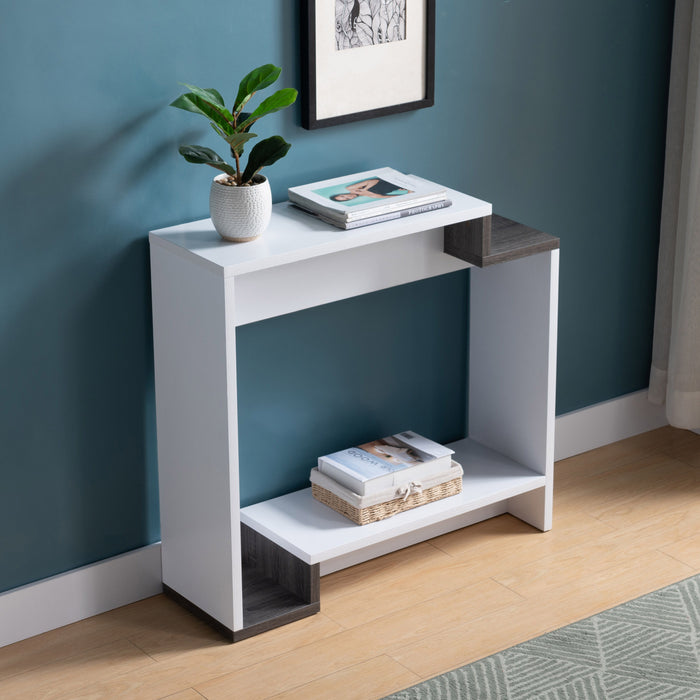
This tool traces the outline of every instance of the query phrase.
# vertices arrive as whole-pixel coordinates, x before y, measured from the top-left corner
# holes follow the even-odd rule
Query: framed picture
[[[435,27],[435,0],[302,0],[302,124],[308,130],[432,106],[434,101]]]

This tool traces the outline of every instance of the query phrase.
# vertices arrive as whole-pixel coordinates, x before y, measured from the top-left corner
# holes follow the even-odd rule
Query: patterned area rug
[[[437,677],[390,696],[391,700],[661,700],[700,700],[700,574],[688,579]]]

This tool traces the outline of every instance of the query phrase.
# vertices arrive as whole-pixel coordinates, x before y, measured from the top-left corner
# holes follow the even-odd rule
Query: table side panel
[[[558,275],[559,250],[554,250],[483,269],[474,268],[471,274],[469,421],[470,437],[546,476],[546,489],[538,496],[531,495],[514,503],[511,512],[543,529],[551,528],[554,440]]]
[[[226,325],[227,307],[233,301],[223,278],[157,246],[151,247],[157,431],[163,574],[164,583],[230,629],[242,627],[240,536],[238,521],[239,495],[237,471],[235,376],[235,331]]]

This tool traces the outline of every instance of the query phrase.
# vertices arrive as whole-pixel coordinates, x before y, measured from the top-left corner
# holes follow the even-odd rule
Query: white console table
[[[543,531],[551,528],[558,275],[558,239],[490,214],[492,205],[455,191],[449,191],[450,208],[345,232],[316,220],[285,202],[274,206],[270,227],[259,240],[243,244],[223,243],[207,219],[150,233],[163,577],[165,590],[237,640],[319,610],[319,575],[324,574],[508,511]],[[469,436],[451,445],[465,471],[463,493],[360,527],[311,498],[310,488],[240,509],[238,439],[236,372],[236,326],[473,266],[470,297],[469,390]]]

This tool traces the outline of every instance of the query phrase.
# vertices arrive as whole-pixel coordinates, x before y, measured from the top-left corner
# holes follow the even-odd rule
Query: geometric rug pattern
[[[390,696],[393,700],[700,700],[700,574],[636,599],[419,684]]]

